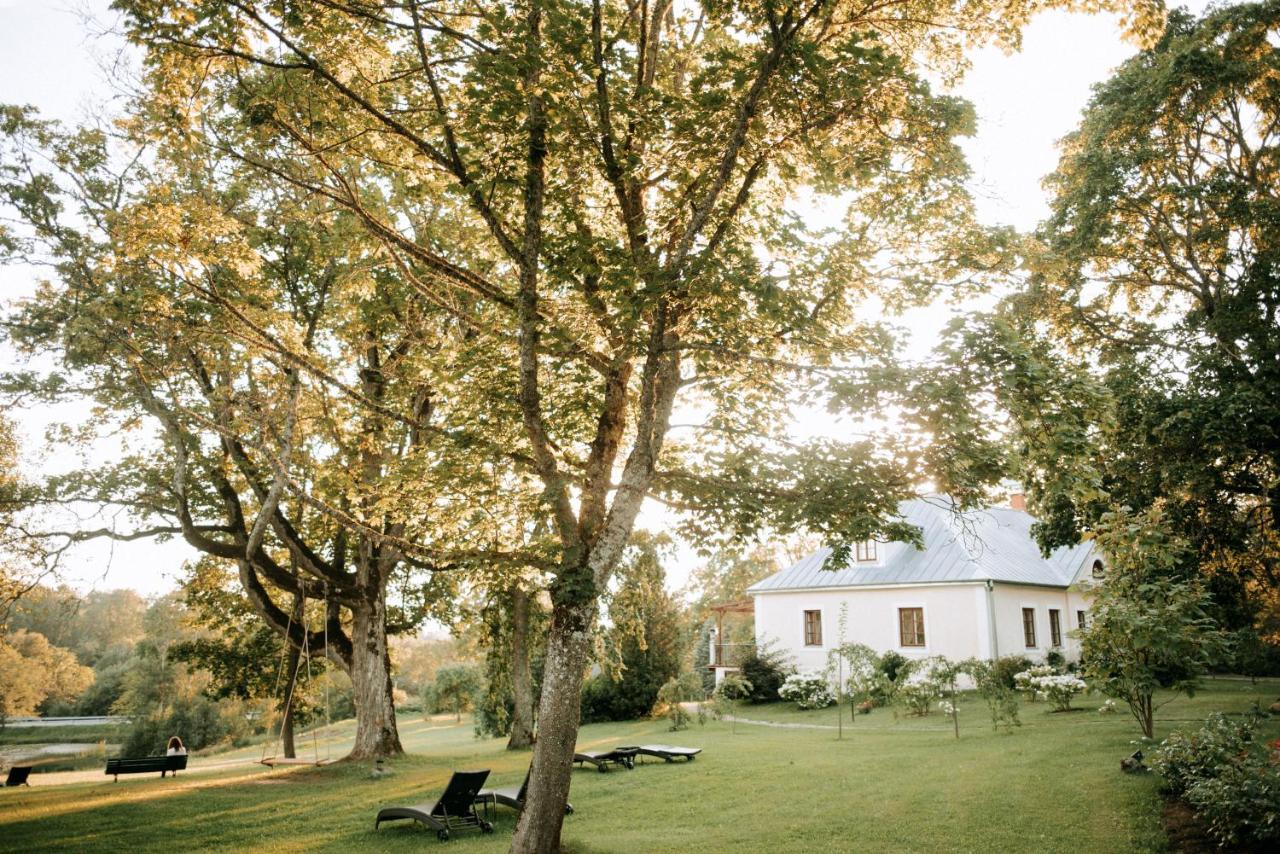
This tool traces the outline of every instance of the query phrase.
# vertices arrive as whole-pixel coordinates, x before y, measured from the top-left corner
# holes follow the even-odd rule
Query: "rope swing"
[[[278,733],[275,739],[264,743],[263,750],[259,763],[269,767],[300,765],[321,766],[332,762],[331,745],[327,740],[324,758],[320,756],[317,727],[311,729],[313,758],[290,758],[283,755],[283,738],[285,719],[293,713],[293,701],[302,665],[305,659],[308,684],[312,679],[312,666],[309,640],[310,632],[306,624],[306,582],[302,581],[299,588],[299,616],[303,639],[291,678]],[[281,659],[272,696],[278,696],[290,649],[289,635],[292,629],[294,613],[291,609],[288,619]],[[324,715],[326,732],[331,724],[329,691],[327,681],[324,687]],[[324,649],[328,650],[327,583],[324,588],[324,599],[326,610],[323,620],[322,631],[324,639]]]

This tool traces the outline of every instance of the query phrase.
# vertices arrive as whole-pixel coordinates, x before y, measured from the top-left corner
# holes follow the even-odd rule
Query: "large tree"
[[[89,128],[68,134],[20,109],[8,109],[0,192],[27,227],[4,235],[8,255],[52,265],[56,277],[11,315],[7,338],[40,369],[7,376],[8,391],[48,403],[86,397],[95,407],[71,439],[87,442],[139,424],[151,427],[108,464],[57,477],[19,496],[28,506],[101,508],[134,524],[91,527],[23,526],[21,532],[56,552],[86,538],[180,537],[202,553],[237,565],[242,591],[260,618],[293,645],[324,655],[352,677],[358,717],[353,758],[398,753],[386,633],[412,629],[434,606],[446,607],[447,570],[467,563],[469,538],[455,530],[446,556],[435,543],[444,527],[483,530],[462,520],[471,507],[442,486],[476,482],[493,493],[501,476],[479,466],[433,423],[433,402],[455,379],[452,366],[434,357],[460,338],[459,330],[410,300],[395,272],[368,256],[366,235],[350,214],[287,184],[278,186],[212,151],[149,145],[143,115],[116,137]],[[326,626],[291,619],[298,597],[327,603]],[[501,562],[486,545],[474,553]]]
[[[989,386],[1014,426],[1017,464],[1043,523],[1037,531],[1045,548],[1074,543],[1116,509],[1156,510],[1173,535],[1191,544],[1192,552],[1171,571],[1205,575],[1222,621],[1245,626],[1275,606],[1271,594],[1280,579],[1280,132],[1280,98],[1274,82],[1280,63],[1274,43],[1280,2],[1239,4],[1212,11],[1200,19],[1175,12],[1158,43],[1127,61],[1095,92],[1078,129],[1063,140],[1061,162],[1048,180],[1053,211],[1028,247],[1030,282],[989,317],[975,320],[961,331],[954,375],[973,388]]]

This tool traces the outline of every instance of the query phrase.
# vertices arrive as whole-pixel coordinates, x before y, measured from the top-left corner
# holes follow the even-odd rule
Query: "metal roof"
[[[999,506],[960,514],[944,496],[930,496],[903,502],[898,509],[901,519],[922,529],[923,550],[903,543],[880,544],[880,562],[853,564],[844,569],[828,570],[823,567],[832,550],[823,547],[790,567],[761,580],[746,591],[751,594],[803,589],[934,583],[997,582],[1066,588],[1093,551],[1091,543],[1059,548],[1045,559],[1029,533],[1035,518],[1025,512]]]

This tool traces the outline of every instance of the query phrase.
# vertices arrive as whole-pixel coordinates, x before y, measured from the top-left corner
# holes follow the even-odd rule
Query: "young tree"
[[[1087,627],[1081,633],[1084,671],[1104,693],[1126,703],[1145,737],[1154,738],[1154,712],[1163,704],[1156,700],[1158,690],[1171,691],[1170,701],[1181,693],[1194,694],[1200,677],[1212,666],[1224,660],[1228,650],[1227,636],[1209,615],[1209,597],[1198,581],[1177,579],[1177,566],[1188,559],[1190,548],[1168,531],[1157,510],[1142,516],[1120,514],[1107,518],[1099,542],[1111,560],[1105,583],[1096,591]]]

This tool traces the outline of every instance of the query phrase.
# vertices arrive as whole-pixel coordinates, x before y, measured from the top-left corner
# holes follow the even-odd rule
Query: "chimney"
[[[1026,513],[1026,495],[1020,491],[1011,493],[1009,497],[1009,505],[1012,509]]]

